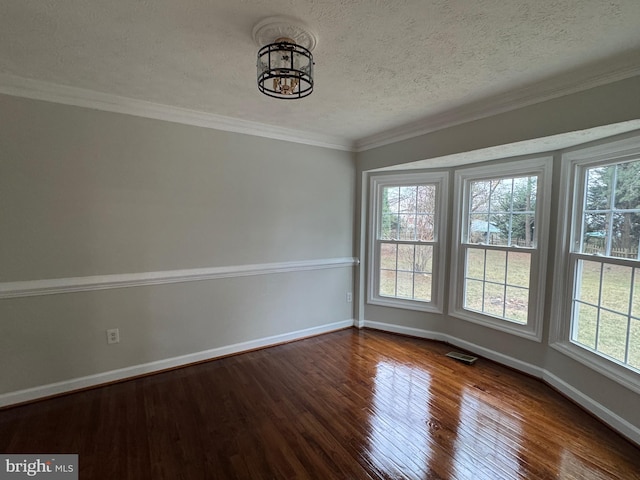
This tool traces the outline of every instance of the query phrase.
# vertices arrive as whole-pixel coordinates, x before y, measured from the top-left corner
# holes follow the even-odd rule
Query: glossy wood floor
[[[80,479],[138,480],[153,479],[398,479],[640,479],[640,450],[540,382],[483,359],[471,367],[442,356],[452,349],[443,344],[366,330],[349,329],[309,339],[11,409],[0,411],[0,453],[79,453]]]

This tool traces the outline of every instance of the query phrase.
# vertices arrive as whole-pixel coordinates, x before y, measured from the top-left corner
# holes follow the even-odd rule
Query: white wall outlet
[[[353,299],[352,292],[347,292],[346,295],[346,299],[347,303],[351,303]]]
[[[120,339],[119,332],[119,328],[114,328],[116,329],[109,329],[106,331],[107,335],[107,342],[108,344],[112,344],[119,343]]]

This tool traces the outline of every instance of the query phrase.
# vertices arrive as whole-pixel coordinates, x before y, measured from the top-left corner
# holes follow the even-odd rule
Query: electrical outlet
[[[352,296],[352,292],[347,292],[346,295],[346,299],[347,303],[351,303],[353,298]]]
[[[109,329],[106,331],[107,335],[107,342],[108,344],[112,344],[119,343],[120,339],[119,332],[119,328],[114,328],[116,329]]]

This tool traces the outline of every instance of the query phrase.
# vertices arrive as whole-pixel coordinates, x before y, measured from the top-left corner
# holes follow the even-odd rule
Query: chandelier
[[[261,47],[258,52],[257,61],[257,81],[259,91],[271,97],[285,99],[297,99],[305,97],[312,93],[314,85],[314,63],[311,51],[316,45],[316,37],[300,24],[294,20],[282,17],[270,17],[258,23],[253,30],[254,41]]]

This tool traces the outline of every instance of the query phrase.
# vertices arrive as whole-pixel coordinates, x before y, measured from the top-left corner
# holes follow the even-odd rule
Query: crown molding
[[[510,111],[615,82],[640,75],[640,65],[635,57],[626,59],[622,62],[609,62],[596,67],[592,66],[565,74],[518,89],[489,97],[425,118],[360,139],[355,142],[355,152],[360,152],[427,134],[435,131]]]
[[[160,120],[189,125],[303,144],[346,151],[353,151],[353,142],[344,138],[318,134],[291,129],[209,113],[149,102],[91,90],[73,87],[0,73],[0,93],[8,95],[69,105]]]

